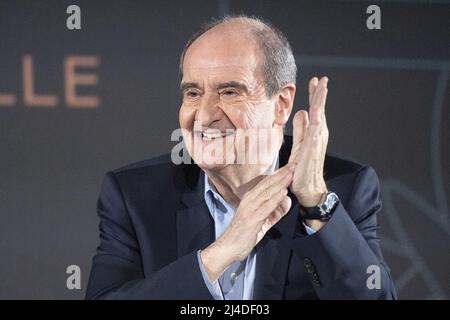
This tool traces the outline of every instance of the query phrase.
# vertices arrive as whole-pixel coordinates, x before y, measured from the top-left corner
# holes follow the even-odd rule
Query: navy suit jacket
[[[197,258],[197,251],[206,247],[215,240],[213,220],[204,200],[204,174],[197,165],[173,165],[169,154],[155,159],[144,161],[121,168],[106,174],[102,186],[97,208],[99,219],[100,243],[93,261],[86,297],[92,299],[212,299],[200,271]],[[254,299],[388,299],[397,298],[388,267],[384,261],[376,232],[378,228],[376,215],[381,207],[378,180],[374,169],[327,153],[324,169],[325,180],[329,189],[337,193],[341,200],[332,217],[321,230],[310,236],[306,234],[299,215],[298,201],[290,193],[293,203],[289,213],[273,227],[257,245],[256,273],[254,287]],[[371,265],[377,265],[380,271],[381,289],[369,289],[366,284],[368,277],[367,268]],[[287,135],[280,151],[280,167],[287,163],[293,139]]]

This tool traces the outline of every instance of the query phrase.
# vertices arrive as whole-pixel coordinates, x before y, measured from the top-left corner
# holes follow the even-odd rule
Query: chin
[[[230,165],[231,164],[223,164],[219,163],[219,164],[204,163],[200,163],[196,162],[196,163],[201,169],[205,171],[205,170],[210,171],[219,171]]]
[[[194,160],[197,165],[201,168],[205,170],[216,171],[218,171],[222,169],[231,165],[231,166],[236,164],[235,162],[236,158],[235,158],[234,154],[230,157],[227,159],[224,154],[219,155],[216,157],[212,156],[208,156],[207,153],[203,153],[200,157],[193,157]]]

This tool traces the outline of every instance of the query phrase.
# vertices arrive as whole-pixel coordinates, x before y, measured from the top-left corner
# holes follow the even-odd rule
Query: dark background
[[[450,295],[450,218],[448,203],[450,189],[449,102],[450,5],[443,1],[216,1],[0,1],[0,92],[16,94],[17,103],[11,107],[0,106],[0,299],[78,299],[84,297],[92,257],[98,244],[96,202],[102,177],[105,172],[126,164],[168,152],[174,144],[169,136],[178,125],[177,114],[180,103],[178,69],[179,55],[188,37],[210,18],[233,12],[260,15],[283,30],[292,44],[299,68],[296,108],[307,106],[307,82],[313,75],[326,75],[330,78],[327,115],[330,132],[329,149],[373,166],[380,176],[384,208],[379,217],[384,255],[390,265],[400,299],[448,299]],[[101,106],[93,109],[70,108],[64,102],[63,58],[73,54],[98,56],[102,62],[94,71],[100,80],[97,86],[79,89],[82,94],[95,94],[101,98]],[[60,102],[55,108],[25,106],[23,98],[22,75],[22,56],[31,53],[34,62],[35,90],[39,93],[58,95]],[[80,265],[82,273],[82,290],[66,289],[66,267],[73,264]],[[70,31],[66,27],[66,7],[71,4],[80,5],[82,30]],[[367,30],[366,25],[366,7],[375,3],[381,7],[381,30]]]

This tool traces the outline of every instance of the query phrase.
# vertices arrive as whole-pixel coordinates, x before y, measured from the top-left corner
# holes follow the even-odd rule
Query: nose
[[[195,121],[199,121],[202,127],[209,127],[213,123],[222,119],[224,115],[224,113],[220,105],[219,95],[214,93],[208,93],[204,94],[201,100],[200,106],[196,114]]]

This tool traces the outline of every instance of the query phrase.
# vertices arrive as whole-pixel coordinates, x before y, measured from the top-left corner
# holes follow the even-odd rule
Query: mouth
[[[234,130],[227,130],[224,132],[223,132],[215,130],[213,131],[197,131],[196,134],[199,137],[203,140],[210,141],[217,139],[226,138],[224,137],[230,136],[234,134]]]

